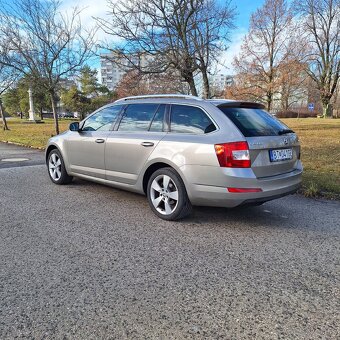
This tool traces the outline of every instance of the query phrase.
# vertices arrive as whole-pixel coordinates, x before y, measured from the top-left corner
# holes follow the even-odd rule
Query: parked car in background
[[[69,132],[50,138],[46,150],[46,161],[50,178],[55,184],[65,184],[70,182],[74,176],[147,195],[151,209],[159,217],[168,220],[181,219],[189,214],[193,205],[205,206],[232,207],[249,204],[258,204],[296,192],[301,183],[302,165],[300,159],[300,146],[297,135],[284,124],[266,112],[261,104],[238,101],[218,100],[205,100],[195,97],[179,95],[155,95],[123,98],[96,111],[81,122],[71,123]]]
[[[59,113],[58,116],[60,118],[77,118],[73,115],[75,114],[71,112],[61,112],[63,113]]]

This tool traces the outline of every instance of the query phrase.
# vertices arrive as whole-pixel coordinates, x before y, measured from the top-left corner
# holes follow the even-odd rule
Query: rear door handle
[[[95,142],[98,143],[103,143],[106,141],[103,139],[96,139]]]
[[[141,145],[145,147],[150,147],[154,146],[154,143],[152,142],[142,142]]]

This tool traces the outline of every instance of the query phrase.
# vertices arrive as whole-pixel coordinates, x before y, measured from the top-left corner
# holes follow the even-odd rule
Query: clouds
[[[248,31],[244,28],[240,29],[239,29],[231,35],[231,42],[229,47],[227,51],[222,54],[221,59],[221,65],[223,66],[219,66],[220,72],[222,73],[231,74],[231,75],[235,73],[232,65],[234,57],[238,55],[240,53],[242,44],[243,43],[243,39],[247,32]]]
[[[82,25],[84,29],[88,29],[95,26],[97,22],[92,18],[97,17],[105,17],[108,12],[108,7],[107,0],[64,0],[61,5],[61,10],[67,12],[71,11],[74,7],[81,9],[80,17],[81,19]],[[97,30],[96,36],[98,40],[102,40],[106,37],[102,30]]]

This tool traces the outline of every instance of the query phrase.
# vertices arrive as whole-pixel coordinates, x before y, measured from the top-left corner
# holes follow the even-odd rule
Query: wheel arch
[[[52,150],[57,149],[61,154],[61,150],[57,147],[58,146],[54,144],[50,144],[47,148],[45,154],[45,161],[47,164],[48,158],[48,156]]]
[[[174,168],[174,167],[164,162],[158,161],[160,162],[156,162],[148,166],[148,167],[144,173],[143,178],[142,184],[144,193],[145,195],[147,192],[147,188],[148,182],[152,174],[159,169],[169,167]],[[175,170],[177,171],[176,168]]]
[[[150,178],[153,173],[157,170],[163,168],[171,168],[175,170],[181,178],[187,190],[187,184],[182,172],[175,164],[170,164],[172,163],[162,160],[158,160],[153,163],[149,165],[148,166],[144,172],[142,182],[142,186],[144,194],[148,193],[147,192],[147,185]]]

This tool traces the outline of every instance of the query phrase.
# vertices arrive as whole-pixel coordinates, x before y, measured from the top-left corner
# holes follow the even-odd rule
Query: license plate
[[[293,156],[292,149],[278,149],[276,150],[269,150],[270,161],[273,162],[283,161],[287,160],[291,160]]]

